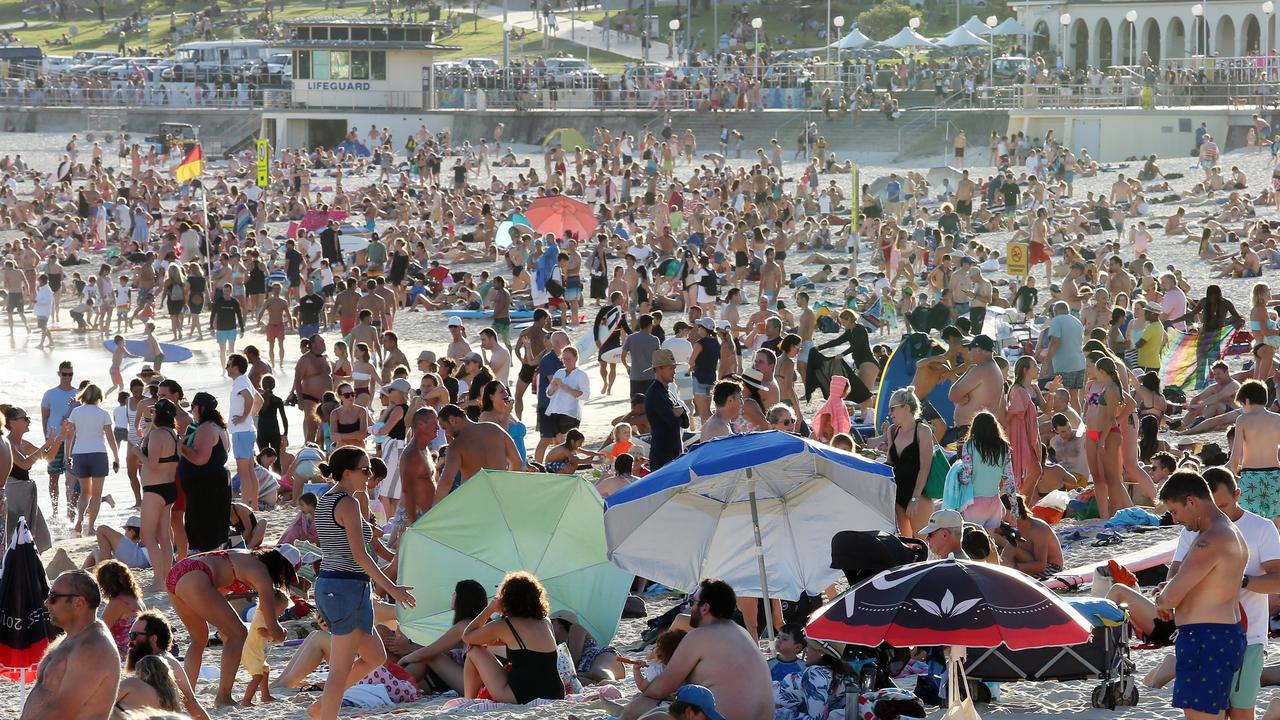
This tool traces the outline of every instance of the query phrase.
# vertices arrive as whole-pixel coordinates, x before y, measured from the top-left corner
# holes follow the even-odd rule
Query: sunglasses
[[[130,632],[128,637],[131,641],[140,638],[149,637],[150,633],[139,631],[137,632]]]
[[[80,594],[76,593],[59,593],[51,591],[47,597],[47,602],[50,604],[55,604],[59,599],[63,598],[84,597]]]
[[[343,392],[342,394],[341,392],[341,397],[348,398],[354,397],[356,393],[352,392]]]
[[[792,418],[789,418],[778,421],[780,424],[789,425],[794,425],[796,421]]]
[[[372,471],[369,465],[364,466],[353,469],[359,472],[366,476],[372,476]]]
[[[73,376],[73,372],[59,372],[60,377],[71,377]]]

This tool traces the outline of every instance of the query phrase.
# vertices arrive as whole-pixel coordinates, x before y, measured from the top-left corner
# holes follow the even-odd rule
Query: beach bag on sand
[[[981,717],[976,710],[971,692],[964,693],[964,699],[957,702],[957,698],[961,697],[960,688],[964,687],[969,690],[969,684],[965,675],[962,663],[952,663],[951,671],[947,673],[948,685],[948,697],[949,707],[940,720],[981,720]]]

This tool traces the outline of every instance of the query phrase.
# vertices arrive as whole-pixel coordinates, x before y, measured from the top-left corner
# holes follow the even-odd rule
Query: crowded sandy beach
[[[213,158],[192,147],[154,158],[110,135],[7,134],[0,209],[10,380],[3,399],[6,527],[41,562],[48,595],[26,611],[58,638],[0,634],[0,644],[37,648],[38,673],[0,686],[6,716],[29,718],[447,716],[785,719],[940,715],[972,695],[981,715],[1155,718],[1267,715],[1280,675],[1265,653],[1280,585],[1280,415],[1273,411],[1280,321],[1269,279],[1279,264],[1276,165],[1269,143],[1227,153],[1209,133],[1197,134],[1197,156],[1099,163],[1048,137],[957,138],[950,164],[855,168],[817,150],[849,117],[817,123],[809,149],[749,136],[742,159],[686,141],[677,113],[665,128],[600,127],[578,148],[457,139],[424,127],[409,142],[377,128],[352,128],[346,143],[379,153],[275,148],[263,187],[252,151]],[[968,645],[970,660],[1002,641],[1007,649],[1107,645],[1102,660],[1020,681],[975,660],[960,683],[946,647]],[[495,560],[485,554],[540,538],[539,554]],[[860,611],[922,607],[881,624]]]

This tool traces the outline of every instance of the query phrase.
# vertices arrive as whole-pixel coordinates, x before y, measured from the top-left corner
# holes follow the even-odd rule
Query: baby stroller
[[[1136,705],[1140,696],[1134,674],[1135,667],[1130,657],[1131,628],[1127,611],[1106,599],[1067,600],[1094,624],[1094,629],[1089,641],[1071,646],[1013,650],[1003,646],[992,648],[968,648],[965,671],[969,679],[991,682],[1098,679],[1102,681],[1091,694],[1093,707],[1113,710],[1117,707]]]

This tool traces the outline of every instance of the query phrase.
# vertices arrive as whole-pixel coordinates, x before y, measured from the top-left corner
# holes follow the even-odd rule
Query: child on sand
[[[775,640],[775,657],[768,661],[772,681],[779,682],[792,673],[801,672],[805,667],[805,662],[799,657],[805,648],[805,638],[803,626],[797,623],[787,623],[782,626]]]
[[[130,396],[128,392],[121,392],[117,394],[118,406],[113,412],[113,435],[117,450],[128,438],[128,402]]]
[[[122,335],[116,334],[113,339],[114,345],[111,363],[109,370],[109,375],[113,385],[106,391],[108,394],[116,389],[125,390],[126,386],[123,380],[121,369],[121,365],[125,357],[139,357],[128,352],[126,348],[126,342]]]
[[[279,544],[291,543],[302,540],[318,545],[319,540],[314,521],[314,516],[318,499],[315,493],[307,491],[301,494],[298,501],[299,511],[292,523],[284,532],[279,540]]]
[[[253,705],[252,698],[255,692],[260,688],[262,704],[272,702],[276,699],[270,695],[268,678],[269,668],[266,662],[266,648],[270,641],[267,629],[267,620],[259,604],[254,611],[254,616],[244,643],[240,664],[251,677],[246,687],[246,692],[240,704],[247,707]],[[275,588],[275,608],[286,608],[291,604],[288,597],[280,588]]]
[[[161,368],[165,357],[160,344],[154,333],[155,329],[155,324],[148,321],[145,325],[145,334],[144,339],[147,344],[146,356],[152,363],[157,374],[162,372]]]

